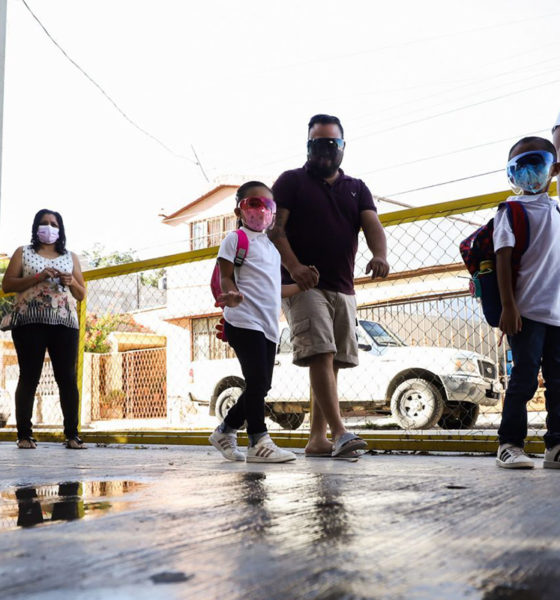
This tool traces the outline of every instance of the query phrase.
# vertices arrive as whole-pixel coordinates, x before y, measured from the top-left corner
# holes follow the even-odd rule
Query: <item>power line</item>
[[[384,196],[374,195],[374,200],[377,202],[384,202],[398,206],[402,208],[417,208],[417,206],[407,203],[389,198]],[[470,225],[477,226],[481,226],[481,223],[467,219],[463,217],[449,216],[448,218],[453,221],[460,222]]]
[[[403,166],[407,166],[413,164],[426,161],[483,147],[531,135],[543,134],[550,131],[550,128],[544,128],[542,129],[515,135],[500,139],[472,146],[452,150],[442,153],[391,165],[372,170],[357,173],[358,176],[363,176],[384,171]],[[266,166],[287,160],[293,158],[297,158],[302,156],[302,152],[298,152],[282,158],[264,163],[257,164],[255,168]]]
[[[412,189],[393,193],[386,194],[389,198],[414,192],[420,191],[454,183],[468,180],[492,174],[500,173],[504,172],[504,168],[491,171],[468,176],[466,177],[456,179],[438,183],[430,185]]]
[[[374,125],[380,114],[399,109],[411,105],[416,105],[420,102],[434,98],[439,98],[445,95],[449,95],[466,87],[471,88],[473,84],[473,78],[468,78],[462,83],[453,87],[427,95],[419,97],[415,97],[399,104],[394,104],[383,109],[376,110],[374,116]],[[558,73],[558,67],[542,71],[529,75],[524,75],[517,80],[507,81],[501,84],[475,90],[470,96],[475,96],[488,91],[492,92],[500,88],[509,87],[531,79],[539,78],[550,73]],[[476,81],[477,85],[485,81],[490,79],[494,81],[499,78],[526,70],[531,69],[543,64],[557,61],[560,57],[554,57],[543,61],[522,67],[517,69],[489,75],[484,78],[478,78]],[[366,122],[371,113],[352,118],[361,122],[362,127],[373,124]],[[452,103],[456,99],[447,99],[442,102],[434,104],[430,104],[430,109]],[[411,111],[407,111],[408,115],[424,111],[426,107],[421,107]]]
[[[385,45],[344,54],[322,56],[302,61],[294,62],[273,68],[268,68],[266,73],[270,73],[276,71],[308,66],[314,64],[329,61],[352,59],[358,56],[376,53],[403,47],[423,44],[429,42],[446,39],[450,37],[454,38],[469,34],[523,24],[524,25],[531,21],[546,19],[560,15],[559,11],[548,13],[529,18],[525,18],[509,21],[504,21],[490,25],[459,31],[454,31],[429,37],[419,38]],[[246,76],[255,75],[254,71]],[[262,71],[256,71],[257,76]]]
[[[470,108],[492,102],[511,96],[542,87],[555,84],[560,80],[555,80],[551,82],[546,82],[504,94],[488,99],[483,100],[454,108],[404,123],[391,126],[358,136],[351,137],[347,141],[352,142],[370,137],[375,134],[388,132],[397,129],[414,124]],[[254,168],[260,168],[280,163],[290,159],[298,157],[302,154],[299,152],[257,164]],[[415,104],[419,99],[415,99],[395,106],[387,107],[384,111],[400,108],[412,103]],[[537,74],[531,77],[538,77],[550,72],[556,72],[556,69]],[[439,93],[423,97],[421,99],[428,99],[432,97],[442,95]],[[465,86],[461,85],[442,93],[448,93]],[[439,105],[453,102],[452,99],[439,104]],[[510,82],[501,85],[511,86],[514,82]],[[506,74],[511,72],[503,72],[495,77]],[[413,112],[420,112],[426,109],[422,108]],[[556,59],[549,59],[541,62],[548,62]],[[521,81],[526,81],[528,77],[523,77]],[[376,115],[380,114],[383,110],[376,112]],[[482,91],[496,89],[494,87]],[[351,121],[357,120],[352,118]]]
[[[560,82],[560,78],[552,81],[547,82],[498,96],[477,102],[472,103],[458,107],[432,115],[403,123],[386,128],[377,130],[352,138],[353,141],[366,138],[376,134],[384,133],[422,122],[430,120],[453,113],[462,111],[477,106],[500,100],[504,98],[540,88],[556,84]]]
[[[528,136],[540,134],[547,132],[551,129],[549,128],[539,130],[510,136],[498,140],[461,148],[443,153],[429,156],[391,165],[373,170],[360,173],[357,175],[362,176],[385,171],[395,168],[435,159],[488,146],[503,142],[522,138]]]
[[[40,20],[29,6],[25,0],[20,0],[44,32],[49,39],[71,64],[76,68],[86,77],[89,82],[95,86],[98,90],[112,105],[121,115],[125,120],[142,133],[157,143],[173,156],[187,161],[194,165],[199,166],[204,173],[203,169],[199,162],[195,161],[188,157],[176,152],[154,135],[142,127],[126,114],[125,112],[109,94],[73,59],[68,54],[52,36]]]
[[[194,145],[190,145],[196,160],[196,164],[199,166],[202,173],[207,182],[209,183],[210,181],[199,159],[195,149]]]
[[[455,89],[456,84],[464,84],[481,81],[481,69],[506,62],[507,63],[520,56],[526,57],[530,54],[536,52],[542,52],[542,50],[550,46],[558,47],[557,41],[554,41],[535,48],[507,55],[492,61],[485,61],[483,65],[478,65],[469,71],[470,75],[465,73],[463,77],[453,80],[442,81],[441,77],[428,81],[424,80],[420,83],[410,86],[395,88],[387,88],[377,87],[375,90],[367,92],[352,92],[351,97],[378,95],[383,93],[390,94],[405,92],[433,85],[451,87],[441,93],[447,93]],[[559,57],[553,57],[545,60],[529,64],[519,68],[506,71],[499,71],[495,74],[488,73],[483,79],[489,79],[529,69],[544,63],[554,60]],[[348,98],[348,94],[331,97],[323,98],[323,103],[332,99]],[[360,119],[360,116],[354,118]]]

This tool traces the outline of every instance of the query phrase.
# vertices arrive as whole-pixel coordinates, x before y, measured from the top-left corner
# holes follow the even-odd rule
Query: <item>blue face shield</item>
[[[550,179],[550,171],[555,162],[554,155],[547,151],[539,151],[541,150],[522,153],[512,158],[507,164],[506,168],[508,179],[513,190],[516,194],[521,195],[526,193],[535,194],[542,192],[545,190]]]

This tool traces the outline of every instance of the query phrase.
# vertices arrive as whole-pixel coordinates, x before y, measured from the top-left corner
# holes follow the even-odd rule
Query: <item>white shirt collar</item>
[[[243,225],[240,229],[244,231],[247,235],[249,239],[249,240],[253,240],[261,236],[266,236],[266,232],[257,232],[250,229],[244,226]]]
[[[533,195],[528,195],[510,196],[507,200],[520,200],[524,202],[535,202],[541,200],[547,200],[551,201],[551,198],[549,197],[547,191],[539,194]]]

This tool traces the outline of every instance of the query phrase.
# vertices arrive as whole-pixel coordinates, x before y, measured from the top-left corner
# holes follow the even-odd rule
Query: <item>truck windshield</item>
[[[364,320],[359,320],[360,324],[368,335],[374,342],[377,346],[405,346],[404,342],[393,333],[386,329],[378,323]]]

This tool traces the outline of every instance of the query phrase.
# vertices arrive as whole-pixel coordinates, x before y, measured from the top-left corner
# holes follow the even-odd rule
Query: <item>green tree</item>
[[[83,251],[82,254],[92,267],[96,268],[133,262],[138,260],[136,253],[132,248],[126,251],[109,251],[101,244],[97,243],[89,250]]]
[[[160,280],[165,276],[166,272],[166,268],[161,268],[148,271],[145,271],[140,274],[140,280],[143,285],[151,287],[158,287]]]
[[[103,245],[97,243],[89,250],[83,251],[82,254],[87,260],[90,265],[94,268],[123,264],[133,262],[138,260],[136,253],[132,248],[126,251],[107,251]],[[159,282],[166,273],[166,269],[162,268],[148,271],[144,271],[139,274],[141,284],[150,287],[158,287]]]

